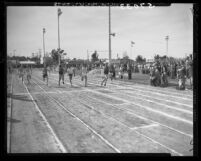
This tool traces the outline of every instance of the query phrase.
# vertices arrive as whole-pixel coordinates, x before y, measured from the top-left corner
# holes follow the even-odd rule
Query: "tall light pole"
[[[43,61],[44,67],[45,65],[45,42],[44,35],[46,31],[45,32],[45,28],[43,28],[43,53],[44,51]]]
[[[166,43],[166,54],[168,57],[168,44],[169,36],[167,36],[165,37]]]
[[[59,66],[60,64],[60,58],[61,60],[60,55],[60,38],[59,25],[59,17],[62,13],[61,9],[59,7],[58,12],[58,47],[59,61]]]
[[[111,36],[115,36],[115,33],[111,33],[111,17],[110,4],[109,7],[109,64],[111,61]]]

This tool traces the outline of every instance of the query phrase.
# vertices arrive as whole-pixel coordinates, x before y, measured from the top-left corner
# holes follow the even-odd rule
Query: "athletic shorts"
[[[27,78],[31,79],[31,75],[27,75]]]
[[[59,74],[59,80],[62,80],[60,79],[64,80],[64,74]]]
[[[73,74],[69,74],[69,79],[72,80],[72,78]]]
[[[48,75],[47,74],[43,74],[43,78],[47,77]]]

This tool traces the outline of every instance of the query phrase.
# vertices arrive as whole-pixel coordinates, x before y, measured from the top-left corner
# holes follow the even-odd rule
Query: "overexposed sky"
[[[32,53],[37,53],[40,48],[43,54],[43,34],[42,29],[46,28],[45,39],[45,49],[47,53],[54,49],[58,48],[58,24],[57,9],[60,8],[62,12],[60,19],[60,46],[67,54],[69,58],[78,58],[87,59],[87,49],[91,55],[93,50],[97,50],[100,58],[108,58],[108,34],[109,30],[108,19],[108,7],[90,6],[49,6],[44,7],[40,6],[9,6],[7,9],[7,54],[11,54],[15,50],[15,55],[24,56],[31,56]],[[193,16],[190,10],[193,6],[193,4],[187,3],[179,3],[175,4],[173,3],[170,7],[140,8],[137,9],[133,7],[130,9],[112,6],[111,9],[111,31],[116,33],[115,37],[112,37],[112,58],[116,58],[117,54],[122,58],[123,52],[127,52],[128,56],[134,58],[138,55],[141,55],[146,58],[152,58],[155,54],[164,55],[166,54],[166,45],[165,36],[169,35],[168,48],[168,56],[178,57],[182,57],[193,52]],[[135,44],[131,49],[131,41],[135,42]]]

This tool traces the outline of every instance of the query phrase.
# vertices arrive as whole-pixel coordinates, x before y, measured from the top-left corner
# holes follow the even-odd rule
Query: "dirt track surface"
[[[58,74],[50,73],[48,87],[42,79],[41,71],[34,70],[32,75],[31,84],[26,81],[23,83],[17,74],[8,75],[8,125],[8,152],[11,153],[170,153],[174,156],[192,156],[193,152],[190,143],[193,137],[193,92],[189,90],[183,91],[179,91],[171,87],[163,88],[157,87],[153,87],[144,84],[114,80],[112,83],[109,79],[106,87],[100,87],[101,79],[93,76],[88,76],[88,86],[84,88],[84,82],[82,82],[80,76],[73,77],[73,87],[70,86],[68,77],[65,74],[65,84],[58,85]]]

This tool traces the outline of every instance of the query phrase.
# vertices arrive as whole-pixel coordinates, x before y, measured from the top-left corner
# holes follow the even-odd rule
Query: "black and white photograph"
[[[6,148],[7,154],[59,153],[72,154],[102,154],[117,153],[146,155],[162,154],[170,156],[194,156],[193,143],[194,139],[194,81],[193,76],[194,56],[194,3],[172,3],[162,6],[150,3],[130,4],[120,3],[116,5],[106,4],[100,5],[88,4],[74,5],[67,3],[55,3],[51,6],[29,5],[6,5],[6,61],[7,85]]]

